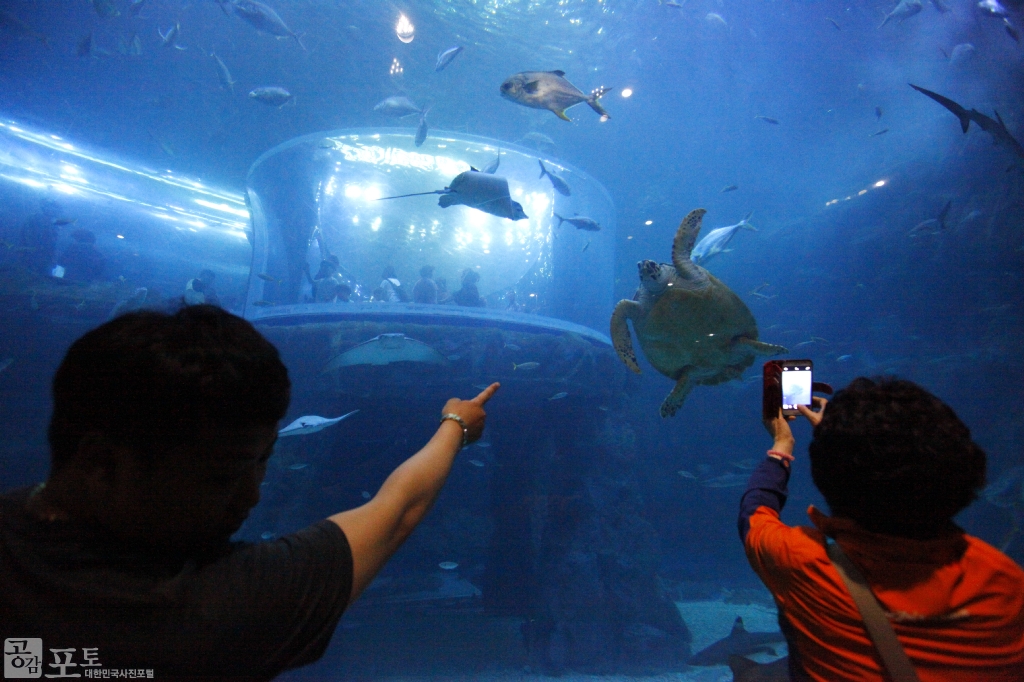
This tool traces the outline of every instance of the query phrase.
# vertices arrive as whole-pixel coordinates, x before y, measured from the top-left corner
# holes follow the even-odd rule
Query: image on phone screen
[[[812,391],[812,370],[811,365],[805,366],[783,366],[781,375],[782,405],[782,410],[797,410],[798,405],[810,406]]]

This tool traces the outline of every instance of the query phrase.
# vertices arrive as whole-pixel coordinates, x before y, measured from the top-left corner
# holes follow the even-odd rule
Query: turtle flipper
[[[700,208],[692,211],[683,219],[678,228],[673,242],[672,255],[672,261],[680,278],[687,280],[698,280],[706,277],[702,268],[691,261],[691,253],[701,229],[702,218],[706,213],[706,209]]]
[[[664,401],[660,409],[660,413],[663,418],[673,416],[683,404],[694,384],[690,379],[688,375],[684,372],[677,381],[676,385]]]
[[[744,337],[737,339],[737,342],[746,346],[758,354],[763,355],[775,355],[789,352],[788,349],[782,346],[765,343]]]
[[[627,323],[627,319],[634,319],[634,324],[642,309],[637,301],[623,300],[616,305],[611,318],[610,327],[611,336],[616,353],[631,371],[640,374],[640,370],[633,347],[629,329]]]

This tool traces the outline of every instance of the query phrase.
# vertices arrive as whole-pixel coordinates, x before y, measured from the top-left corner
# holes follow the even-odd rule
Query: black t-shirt
[[[60,659],[50,649],[74,649],[67,673],[84,673],[84,648],[103,669],[153,670],[154,680],[206,678],[241,680],[268,680],[283,671],[321,658],[351,594],[353,570],[352,555],[346,537],[337,524],[326,520],[266,544],[226,543],[218,550],[195,558],[167,557],[114,543],[94,530],[74,523],[41,521],[25,512],[29,489],[0,496],[0,641],[10,638],[42,638],[44,674],[62,672],[47,665]]]

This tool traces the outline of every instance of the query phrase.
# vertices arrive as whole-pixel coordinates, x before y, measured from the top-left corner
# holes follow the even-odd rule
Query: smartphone
[[[813,373],[813,363],[810,359],[781,360],[781,374],[780,378],[781,398],[781,405],[784,416],[799,415],[798,405],[812,406]]]

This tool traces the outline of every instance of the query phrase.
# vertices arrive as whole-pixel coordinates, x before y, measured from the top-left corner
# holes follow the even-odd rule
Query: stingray
[[[294,421],[279,431],[279,437],[303,435],[314,433],[322,430],[343,420],[359,411],[358,409],[336,418],[330,419],[313,415],[303,416]]]
[[[770,653],[774,655],[775,651],[772,645],[786,643],[785,636],[780,632],[750,632],[746,631],[741,617],[737,617],[729,636],[717,641],[706,648],[693,655],[687,663],[688,665],[699,666],[727,665],[730,656],[745,656],[756,653]]]
[[[456,176],[446,189],[387,197],[378,200],[383,200],[436,194],[441,195],[437,204],[443,208],[455,205],[464,205],[498,217],[514,220],[528,219],[521,204],[511,199],[507,179],[503,177],[481,172],[472,168]]]
[[[412,362],[445,365],[447,361],[444,356],[427,344],[407,337],[399,332],[381,335],[358,345],[334,357],[324,368],[325,372],[348,366],[363,365],[381,366],[396,362]]]

